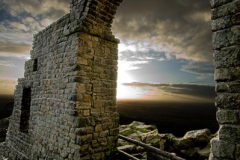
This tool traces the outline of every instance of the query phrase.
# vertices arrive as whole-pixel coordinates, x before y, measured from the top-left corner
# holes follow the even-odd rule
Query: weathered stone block
[[[231,17],[231,21],[233,25],[235,25],[240,24],[240,13],[238,13],[236,14]]]
[[[221,125],[219,131],[219,139],[223,141],[235,143],[237,142],[238,144],[240,141],[240,126],[238,125],[229,125],[225,124],[227,125]]]
[[[222,93],[218,94],[215,100],[215,103],[217,107],[224,109],[240,109],[240,93]]]
[[[219,50],[215,50],[214,53],[214,62],[215,68],[222,68],[235,67],[239,67],[240,65],[240,46],[238,45],[234,45],[236,46],[226,47]]]
[[[227,47],[233,45],[239,45],[240,43],[240,26],[234,26],[230,29],[226,29],[214,32],[213,33],[213,48],[215,49],[219,49],[223,47]]]
[[[215,20],[215,19],[229,15],[238,13],[240,10],[240,1],[236,0],[234,0],[230,3],[227,3],[227,4],[219,6],[219,7],[212,9],[212,19]],[[224,2],[226,3],[226,1]]]
[[[215,69],[214,78],[214,80],[218,82],[227,81],[231,81],[238,80],[238,77],[240,77],[240,71],[239,67],[235,67],[237,68],[219,68]]]
[[[85,135],[81,136],[81,145],[86,144],[87,144],[91,143],[93,138],[92,134],[87,134],[89,135]]]
[[[236,150],[235,154],[236,160],[240,160],[240,145],[239,142],[236,146]]]
[[[220,82],[216,84],[216,91],[219,93],[223,92],[234,93],[240,93],[240,89],[239,85],[240,87],[240,83],[237,79],[237,81],[224,82]]]
[[[95,132],[99,132],[102,131],[102,125],[101,124],[97,124],[95,127]]]
[[[212,30],[214,31],[227,28],[231,27],[232,23],[231,18],[231,16],[226,16],[224,17],[223,17],[216,19],[212,21]]]
[[[222,92],[227,92],[229,89],[229,87],[227,83],[223,82],[220,82],[216,84],[215,87],[215,91],[219,93]]]
[[[210,0],[211,7],[214,8],[225,4],[233,1],[234,0]]]
[[[79,127],[86,127],[91,126],[95,126],[96,123],[94,118],[92,117],[80,117],[79,120]]]
[[[229,82],[227,83],[229,87],[229,92],[236,93],[240,93],[240,87],[239,89],[240,83],[238,79],[237,81]]]
[[[240,114],[239,110],[229,110],[219,109],[217,112],[217,119],[220,124],[238,124],[240,123],[239,114]]]
[[[92,155],[92,159],[95,160],[100,160],[104,158],[104,153],[96,153]]]
[[[107,130],[100,132],[99,135],[100,138],[107,137],[108,137],[109,134],[109,130]]]
[[[216,139],[212,139],[211,142],[212,146],[211,149],[211,153],[215,156],[213,157],[224,158],[228,158],[226,159],[230,158],[234,159],[235,151],[235,149],[236,147],[234,143],[230,143]]]

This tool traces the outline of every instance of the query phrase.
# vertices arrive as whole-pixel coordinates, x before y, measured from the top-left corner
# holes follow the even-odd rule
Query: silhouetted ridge
[[[0,108],[0,119],[6,118],[11,116],[14,104],[14,102],[10,102],[8,103],[3,107]]]

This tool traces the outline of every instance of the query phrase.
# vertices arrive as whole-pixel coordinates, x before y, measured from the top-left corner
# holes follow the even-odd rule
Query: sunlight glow
[[[137,50],[136,46],[134,45],[133,45],[119,44],[118,47],[119,52],[128,51],[126,50],[136,52]]]
[[[125,63],[121,61],[119,61],[118,68],[118,72],[117,89],[117,99],[132,99],[137,98],[141,96],[143,92],[139,87],[132,87],[124,85],[124,83],[128,83],[135,82],[135,81],[127,71],[127,69],[128,71],[130,66]]]
[[[120,64],[122,63],[119,63],[118,69],[118,73],[117,88],[117,99],[124,99],[130,97],[130,98],[134,98],[134,96],[132,96],[132,91],[129,90],[129,87],[123,85],[123,83],[127,83],[135,81],[131,78],[131,77],[126,71],[124,68],[125,67]]]
[[[117,95],[117,99],[134,99],[138,98],[142,96],[142,91],[135,87],[132,87],[126,86],[122,84],[118,84]]]

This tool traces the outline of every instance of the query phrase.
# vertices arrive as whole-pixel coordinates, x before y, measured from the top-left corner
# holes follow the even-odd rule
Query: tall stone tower
[[[116,103],[116,91],[118,48],[119,41],[111,34],[111,24],[117,8],[122,0],[72,0],[70,3],[70,13],[66,15],[34,36],[33,47],[31,53],[31,59],[25,63],[25,69],[24,78],[19,79],[14,94],[14,109],[11,118],[4,149],[4,155],[16,159],[20,158],[31,159],[109,159],[115,153],[118,134],[119,117],[117,112]]]

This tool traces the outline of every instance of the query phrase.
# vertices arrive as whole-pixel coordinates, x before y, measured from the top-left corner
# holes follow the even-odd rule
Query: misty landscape
[[[11,115],[13,107],[13,95],[0,95],[0,119],[8,117]]]

